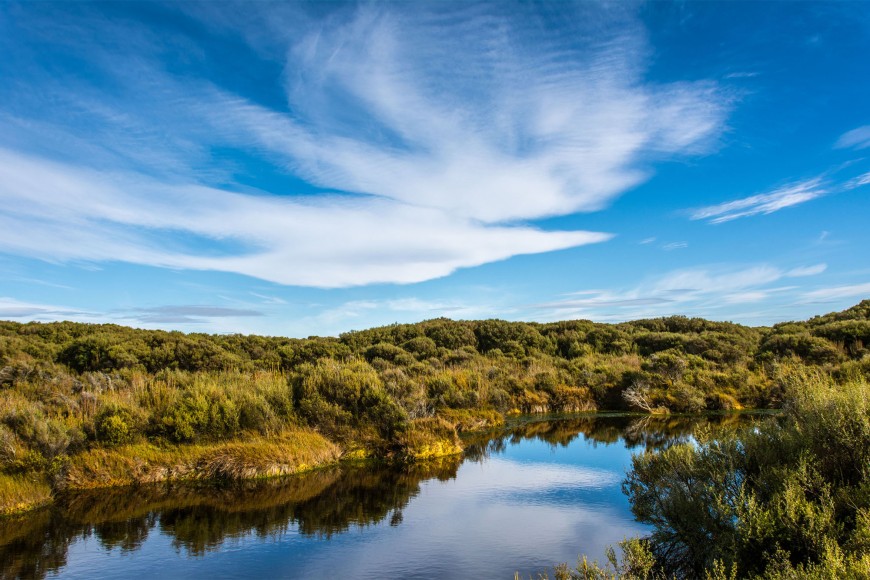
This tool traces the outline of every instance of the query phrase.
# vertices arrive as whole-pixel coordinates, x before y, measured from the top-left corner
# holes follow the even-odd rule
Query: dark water
[[[633,453],[687,439],[699,421],[722,429],[746,419],[737,416],[663,419],[588,416],[528,423],[469,441],[466,456],[403,467],[337,467],[287,479],[232,486],[160,486],[71,494],[52,507],[23,518],[0,521],[0,567],[3,577],[140,578],[513,578],[515,572],[535,576],[562,561],[575,562],[579,552],[602,560],[605,548],[629,536],[643,534],[646,528],[634,521],[620,486]]]

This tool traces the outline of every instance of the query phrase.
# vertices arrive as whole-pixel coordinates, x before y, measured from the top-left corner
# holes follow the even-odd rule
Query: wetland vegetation
[[[333,338],[296,339],[233,335],[201,335],[86,324],[0,322],[0,512],[8,516],[47,504],[72,490],[121,485],[200,480],[240,480],[301,473],[341,462],[375,458],[406,462],[476,452],[474,440],[460,434],[487,431],[520,414],[598,411],[645,412],[651,417],[707,411],[783,408],[782,418],[746,432],[698,431],[692,443],[652,445],[636,457],[625,485],[635,516],[652,526],[652,536],[624,545],[624,556],[605,569],[587,564],[555,571],[565,577],[580,574],[694,577],[706,573],[795,577],[867,571],[870,532],[867,380],[870,375],[870,300],[845,311],[761,329],[679,316],[609,325],[580,320],[545,324],[440,319],[352,332]]]

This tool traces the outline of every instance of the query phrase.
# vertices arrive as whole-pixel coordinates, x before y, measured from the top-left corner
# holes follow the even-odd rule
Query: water
[[[515,572],[534,577],[560,562],[574,563],[580,552],[603,561],[606,547],[628,537],[649,531],[634,520],[620,487],[633,453],[687,439],[698,421],[729,425],[744,420],[737,416],[662,419],[590,416],[518,424],[499,433],[469,439],[466,456],[403,467],[335,467],[292,478],[230,486],[182,485],[106,490],[68,495],[52,507],[19,519],[0,521],[0,567],[3,577],[120,578],[150,577],[171,578],[513,578]]]

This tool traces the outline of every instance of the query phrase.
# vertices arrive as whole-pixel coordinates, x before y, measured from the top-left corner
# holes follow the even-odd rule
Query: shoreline
[[[249,439],[185,445],[145,442],[113,447],[97,447],[66,459],[60,474],[55,474],[55,485],[50,485],[48,474],[26,474],[2,477],[24,481],[19,498],[0,505],[0,518],[18,517],[49,507],[65,492],[190,482],[210,483],[251,481],[291,477],[344,464],[401,463],[415,463],[464,453],[468,442],[478,436],[500,430],[509,430],[548,421],[603,417],[662,420],[710,416],[762,415],[776,413],[777,409],[745,409],[740,411],[661,415],[615,411],[588,411],[573,413],[550,413],[504,416],[499,420],[491,415],[472,429],[459,429],[442,419],[428,419],[424,429],[408,429],[412,436],[403,437],[401,449],[378,453],[352,442],[345,447],[310,429],[297,429],[272,437],[253,437]]]
[[[419,462],[461,454],[464,450],[454,429],[454,437],[418,436],[398,453],[393,452],[378,454],[359,446],[343,447],[313,430],[300,429],[274,437],[183,445],[163,445],[147,442],[111,447],[97,447],[67,458],[59,474],[33,473],[0,476],[0,485],[13,486],[0,505],[0,518],[18,517],[48,507],[64,492],[131,487],[163,483],[252,481],[290,477],[343,464],[365,464],[379,462]]]

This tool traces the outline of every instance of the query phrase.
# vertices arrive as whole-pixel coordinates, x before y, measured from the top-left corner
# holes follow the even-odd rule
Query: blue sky
[[[90,2],[0,2],[0,319],[111,322],[149,328],[307,336],[438,317],[551,321],[578,317],[608,322],[675,314],[761,325],[842,309],[870,296],[870,2],[448,3]]]

